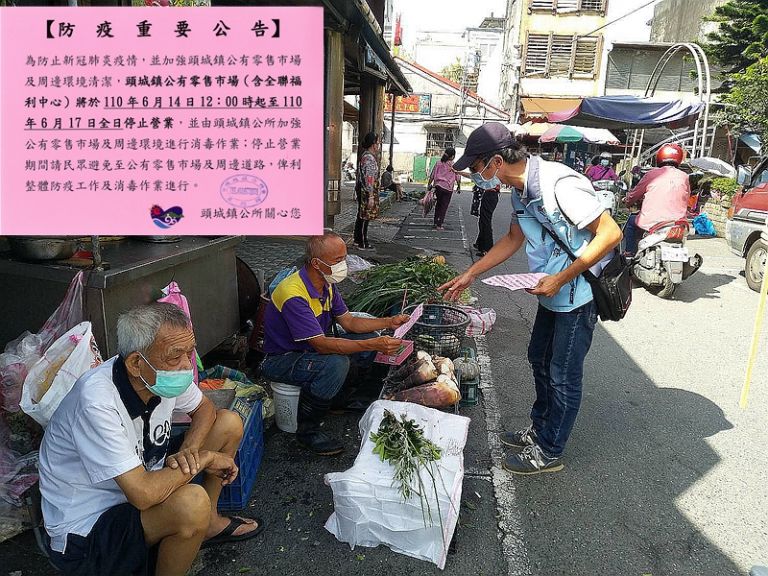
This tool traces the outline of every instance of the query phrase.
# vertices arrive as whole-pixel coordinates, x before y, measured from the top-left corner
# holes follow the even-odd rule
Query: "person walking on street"
[[[459,194],[461,176],[453,170],[453,163],[456,153],[454,148],[446,148],[446,149],[441,159],[433,168],[428,181],[428,189],[434,186],[437,200],[435,208],[434,221],[433,229],[442,230],[445,218],[451,199],[454,187]]]
[[[357,176],[355,188],[356,198],[358,202],[358,212],[354,232],[354,242],[360,250],[372,250],[373,246],[368,241],[368,228],[369,222],[377,217],[379,210],[379,168],[376,156],[379,150],[379,136],[373,132],[366,134],[362,142],[363,153],[358,161]]]
[[[597,319],[597,311],[590,285],[582,274],[589,270],[598,275],[621,240],[621,231],[609,213],[604,210],[587,178],[564,165],[529,156],[504,125],[496,122],[480,126],[469,136],[464,155],[455,163],[457,171],[469,168],[476,185],[487,190],[503,184],[514,187],[512,195],[513,212],[509,232],[498,240],[487,254],[463,273],[438,288],[450,300],[454,301],[481,274],[505,262],[525,245],[531,271],[546,274],[529,293],[539,296],[539,303],[528,349],[528,359],[532,367],[536,396],[530,415],[532,422],[527,428],[502,434],[501,440],[505,445],[523,449],[506,457],[503,467],[514,474],[535,474],[563,469],[562,456],[581,404],[584,360],[590,348]],[[573,261],[556,243],[550,232],[568,245],[577,258]]]
[[[497,186],[492,189],[483,190],[479,210],[478,233],[477,239],[474,245],[478,250],[477,255],[481,257],[485,255],[492,247],[494,243],[492,223],[493,215],[499,200],[500,186]]]

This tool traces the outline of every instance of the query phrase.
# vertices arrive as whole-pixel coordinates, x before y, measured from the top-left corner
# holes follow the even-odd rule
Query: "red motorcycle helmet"
[[[677,144],[665,144],[656,153],[656,166],[662,166],[670,164],[678,167],[684,159],[685,153],[682,147]]]

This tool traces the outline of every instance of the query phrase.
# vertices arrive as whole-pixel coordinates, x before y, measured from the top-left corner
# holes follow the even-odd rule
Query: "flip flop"
[[[240,526],[249,523],[238,517],[231,517],[228,525],[218,534],[204,541],[201,546],[201,549],[222,544],[247,540],[256,536],[262,532],[264,528],[264,524],[260,518],[252,518],[258,524],[256,529],[238,535],[234,535],[235,530]]]

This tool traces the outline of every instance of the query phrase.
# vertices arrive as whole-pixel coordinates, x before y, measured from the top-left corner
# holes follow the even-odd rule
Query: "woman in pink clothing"
[[[434,221],[433,229],[444,230],[443,224],[451,200],[453,189],[456,188],[457,193],[460,193],[460,183],[461,177],[458,173],[454,172],[452,167],[456,152],[454,148],[447,148],[440,161],[433,168],[428,181],[428,189],[434,186],[437,200],[435,208]]]

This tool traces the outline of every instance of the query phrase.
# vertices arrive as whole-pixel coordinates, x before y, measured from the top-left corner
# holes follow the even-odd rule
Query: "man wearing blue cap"
[[[502,184],[511,186],[513,211],[509,232],[465,272],[440,287],[448,300],[455,300],[478,276],[509,259],[525,244],[530,270],[546,274],[529,293],[539,296],[539,304],[528,350],[528,357],[534,376],[536,396],[531,412],[531,425],[521,430],[503,433],[501,440],[505,445],[523,449],[505,458],[504,468],[515,474],[534,474],[559,471],[564,467],[561,458],[581,403],[584,360],[590,347],[597,318],[597,312],[590,285],[581,274],[589,269],[598,276],[621,240],[621,231],[608,212],[604,211],[588,179],[563,164],[545,161],[535,156],[530,157],[506,127],[499,123],[486,123],[469,136],[464,154],[453,166],[457,172],[469,168],[472,180],[481,189],[490,189]],[[555,233],[577,258],[573,261],[551,235]]]

